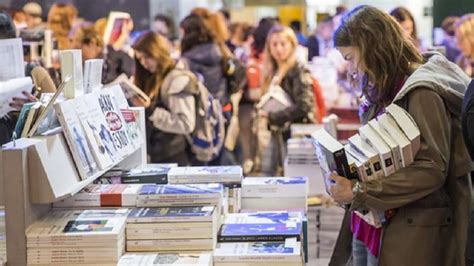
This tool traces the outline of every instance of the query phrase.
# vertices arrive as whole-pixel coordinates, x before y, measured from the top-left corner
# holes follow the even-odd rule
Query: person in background
[[[26,19],[26,15],[24,11],[20,9],[12,8],[14,9],[10,9],[10,13],[14,24],[16,29],[19,30],[21,30],[27,27]]]
[[[170,83],[167,78],[177,66],[176,62],[171,58],[167,40],[160,35],[153,32],[148,32],[141,36],[133,46],[135,53],[136,68],[135,75],[135,84],[140,88],[152,99],[150,106],[146,106],[147,122],[146,128],[147,132],[147,148],[152,163],[177,163],[181,166],[187,166],[190,162],[190,156],[186,136],[193,132],[196,123],[195,96],[190,93],[192,88],[196,86],[195,81],[191,79],[191,75],[183,75],[174,79]]]
[[[237,23],[232,23],[229,28],[230,36],[230,38],[225,42],[227,46],[232,53],[234,53],[237,48],[243,46],[244,36],[243,37],[244,32],[245,24],[236,22]]]
[[[473,37],[474,31],[474,14],[466,14],[457,21],[455,25],[455,35],[457,42],[458,47],[461,53],[456,60],[456,62],[464,71],[469,77],[474,77],[474,41]]]
[[[242,42],[241,46],[236,48],[233,53],[234,53],[235,57],[244,63],[247,63],[250,57],[252,52],[252,48],[251,47],[254,40],[253,39],[253,33],[255,29],[256,28],[252,26],[245,23],[244,24],[242,36]]]
[[[456,62],[456,60],[460,54],[460,50],[457,46],[455,35],[455,25],[456,23],[459,19],[460,18],[455,16],[451,16],[444,19],[441,25],[444,33],[444,37],[442,42],[440,44],[446,48],[446,57],[452,62]]]
[[[402,28],[407,36],[410,37],[414,44],[419,48],[420,48],[421,44],[420,40],[419,40],[417,35],[416,24],[413,16],[409,10],[403,7],[397,7],[390,12],[390,15],[395,18]]]
[[[326,56],[330,49],[334,48],[333,43],[332,36],[334,31],[333,24],[333,18],[329,16],[319,22],[317,26],[315,34],[310,36],[307,41],[308,53],[308,61],[310,61],[316,56]]]
[[[174,24],[171,18],[163,14],[157,14],[154,18],[154,19],[151,26],[151,30],[156,33],[160,34],[166,38],[171,41],[175,40],[176,36],[176,34]]]
[[[334,29],[339,27],[342,17],[347,13],[348,9],[346,5],[342,4],[336,7],[336,12],[334,16],[333,17],[333,27]]]
[[[218,12],[223,16],[225,23],[228,29],[229,27],[230,29],[231,23],[232,25],[231,19],[231,15],[229,11],[225,9],[220,9]]]
[[[306,42],[307,42],[306,38],[302,32],[301,22],[298,20],[294,20],[290,22],[290,28],[294,31],[297,38],[299,44],[303,46],[306,46]]]
[[[265,44],[268,34],[272,27],[278,24],[274,18],[267,17],[261,19],[258,25],[254,30],[251,37],[253,41],[250,50],[250,56],[247,62],[247,83],[244,89],[244,93],[240,102],[238,118],[240,127],[239,142],[242,153],[242,164],[245,175],[249,174],[253,171],[258,171],[259,166],[254,162],[261,156],[257,156],[257,145],[258,141],[255,128],[256,117],[255,106],[262,94],[262,90],[264,75],[264,70],[263,63],[265,60],[264,54]]]
[[[46,23],[44,23],[42,19],[42,15],[43,15],[41,6],[38,3],[34,2],[28,2],[28,3],[24,5],[22,10],[25,12],[26,16],[26,22],[27,26],[26,29],[31,30],[40,31],[46,29]]]
[[[419,128],[421,142],[419,151],[414,155],[414,162],[385,177],[363,182],[355,179],[351,180],[330,172],[325,176],[334,182],[329,188],[330,196],[339,204],[349,206],[329,265],[344,265],[350,258],[348,251],[352,250],[353,266],[381,265],[464,265],[464,252],[466,244],[468,219],[470,210],[471,188],[469,173],[473,167],[461,133],[461,105],[464,92],[470,80],[457,66],[438,53],[422,55],[406,33],[388,14],[374,7],[363,5],[352,9],[343,19],[341,25],[334,34],[334,43],[349,65],[350,75],[355,87],[361,87],[364,102],[359,106],[362,125],[385,112],[387,105],[396,104],[405,109]],[[376,228],[366,222],[353,212],[357,210],[363,213],[370,209],[383,217],[385,221],[380,228]]]
[[[266,69],[263,86],[263,92],[265,93],[275,87],[280,87],[287,95],[292,102],[291,106],[279,111],[271,111],[259,110],[259,117],[268,119],[268,125],[272,132],[271,146],[275,149],[270,153],[273,158],[266,158],[272,160],[271,169],[263,170],[266,175],[268,171],[269,176],[278,176],[282,174],[281,169],[286,148],[286,142],[290,137],[290,131],[289,126],[293,123],[314,123],[314,106],[313,83],[312,77],[309,71],[301,64],[296,61],[296,50],[298,43],[294,32],[291,28],[277,25],[269,31],[265,47],[266,58],[264,62]]]
[[[104,59],[104,62],[102,76],[102,83],[107,84],[113,81],[124,72],[129,78],[133,75],[134,67],[134,61],[128,54],[121,50],[115,50],[109,45],[104,48],[103,40],[101,34],[100,36],[93,25],[81,27],[77,30],[74,39],[75,46],[71,48],[82,50],[82,57],[83,61],[91,59]]]
[[[53,30],[53,34],[56,39],[60,50],[69,48],[69,31],[71,30],[77,19],[78,13],[77,9],[71,4],[57,3],[52,5],[49,11],[48,16],[47,24],[49,29]]]

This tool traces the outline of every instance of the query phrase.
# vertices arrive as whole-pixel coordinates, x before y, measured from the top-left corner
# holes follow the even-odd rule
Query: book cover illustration
[[[169,184],[167,185],[144,185],[140,191],[138,195],[155,195],[178,194],[208,194],[223,193],[223,184],[205,184],[183,185],[173,185]]]
[[[293,177],[291,178],[269,178],[264,180],[264,183],[270,185],[270,184],[275,185],[287,185],[304,184],[307,182],[305,177]]]
[[[298,212],[257,212],[253,213],[247,213],[229,214],[227,215],[224,224],[249,224],[253,223],[256,224],[276,224],[297,223],[301,223],[302,219],[302,213]]]
[[[96,173],[98,169],[95,161],[93,157],[90,149],[88,145],[87,140],[83,131],[81,125],[73,125],[72,128],[72,132],[74,144],[77,148],[79,155],[81,167],[86,170],[86,176],[90,176]]]
[[[124,177],[143,176],[167,176],[169,171],[170,171],[171,167],[145,167],[143,168],[138,168],[134,169],[124,172],[122,176]]]
[[[256,223],[250,224],[246,224],[226,224],[222,225],[220,235],[223,236],[280,236],[280,235],[287,236],[299,236],[302,231],[302,223],[276,223],[272,224],[264,223]]]
[[[183,207],[161,208],[137,208],[133,209],[128,216],[130,218],[143,218],[166,217],[195,217],[212,216],[214,208],[213,206],[206,206],[204,207]]]
[[[106,219],[99,219],[95,220],[75,220],[69,221],[66,225],[63,230],[64,233],[76,233],[97,232],[109,232],[113,231],[114,227],[115,224],[111,221]]]
[[[106,123],[111,134],[111,136],[116,148],[119,152],[122,157],[127,156],[133,152],[133,146],[128,135],[127,130],[126,123],[122,115],[120,110],[117,105],[112,91],[108,89],[103,89],[97,92],[98,102],[101,109],[105,118]]]

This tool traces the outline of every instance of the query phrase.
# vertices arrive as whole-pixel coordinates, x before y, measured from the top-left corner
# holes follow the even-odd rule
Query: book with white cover
[[[217,213],[215,210],[215,206],[197,206],[195,207],[173,207],[151,208],[134,208],[130,213],[127,219],[127,223],[159,223],[182,222],[210,222],[214,221],[217,217]]]
[[[355,211],[356,215],[370,225],[376,228],[380,228],[382,225],[380,218],[378,215],[378,213],[374,211],[370,211],[364,214],[358,211]]]
[[[127,131],[129,137],[133,147],[137,149],[142,146],[144,139],[143,135],[140,128],[139,117],[139,112],[137,112],[136,107],[132,109],[129,105],[126,97],[123,92],[119,85],[115,86],[112,86],[109,88],[113,93],[115,95],[115,99],[118,107],[121,111],[123,117],[126,123]]]
[[[65,101],[57,103],[54,105],[57,115],[65,136],[77,169],[82,180],[86,179],[99,171],[96,161],[92,153],[91,148],[88,142],[86,132],[85,132],[81,122],[78,117],[76,110],[76,106],[73,99]]]
[[[87,186],[79,192],[71,197],[69,197],[54,203],[54,207],[125,207],[135,207],[137,202],[138,193],[140,190],[142,185],[138,184],[92,184]]]
[[[136,97],[140,98],[144,103],[145,105],[149,105],[151,101],[151,100],[147,94],[145,93],[139,88],[128,78],[126,74],[122,73],[122,74],[118,76],[115,80],[108,84],[103,87],[110,87],[114,85],[120,85],[119,87],[123,92],[126,98],[130,100]]]
[[[91,93],[91,92],[101,88],[102,86],[102,73],[104,60],[102,59],[89,59],[84,62],[84,93],[86,94]]]
[[[156,240],[127,240],[126,244],[128,252],[149,252],[152,251],[163,252],[190,251],[212,251],[215,247],[216,243],[216,239],[215,238],[211,239],[162,239]]]
[[[359,179],[360,180],[364,182],[369,181],[367,174],[367,172],[365,166],[356,158],[352,156],[350,152],[347,151],[347,146],[351,146],[349,144],[345,145],[345,146],[348,162],[351,168],[355,168],[354,169],[353,171],[357,172]],[[371,171],[369,167],[369,172]],[[369,166],[370,168],[370,163]]]
[[[189,183],[211,183],[215,182],[224,183],[241,183],[242,181],[243,171],[241,166],[213,166],[193,167],[190,166],[186,167],[179,167],[173,168],[168,172],[168,177],[170,184]]]
[[[269,113],[278,112],[284,110],[293,105],[293,103],[289,95],[285,92],[281,86],[275,84],[270,86],[268,90],[265,94],[261,96],[260,100],[256,106],[259,110],[260,109]]]
[[[21,78],[25,77],[25,67],[23,51],[22,42],[22,38],[15,38],[11,39],[4,39],[0,40],[0,58],[2,58],[2,63],[0,66],[0,81],[5,81],[13,79]]]
[[[277,197],[286,198],[296,197],[299,198],[306,198],[307,196],[308,188],[307,177],[249,177],[243,179],[242,184],[242,188],[241,192],[243,198],[248,197],[255,197],[259,198],[270,197],[279,198]]]
[[[0,118],[4,117],[5,115],[14,110],[9,104],[9,103],[13,97],[22,98],[26,97],[21,93],[24,91],[31,92],[33,85],[32,79],[29,77],[24,77],[22,78],[17,78],[4,81],[0,81]],[[1,50],[1,44],[0,47]]]
[[[419,129],[414,120],[409,113],[399,106],[395,104],[392,104],[386,107],[387,113],[395,120],[400,128],[411,142],[411,146],[413,155],[414,158],[420,147],[421,138]]]
[[[201,222],[183,222],[175,223],[177,222],[167,223],[128,223],[126,229],[127,240],[141,240],[164,239],[211,239],[217,232],[217,220],[213,223]]]
[[[393,158],[395,169],[395,171],[397,171],[403,167],[403,163],[400,150],[398,144],[378,122],[374,119],[373,119],[368,122],[368,123],[378,134],[385,142],[389,147],[391,150]]]
[[[65,98],[70,99],[80,96],[84,94],[83,74],[82,63],[82,51],[77,49],[73,49],[69,50],[60,50],[61,75],[63,82],[66,77],[70,76],[72,80],[66,84],[64,90],[64,94]]]
[[[242,209],[246,211],[300,211],[307,212],[308,206],[307,197],[301,197],[299,198],[295,197],[291,198],[271,197],[263,197],[259,198],[256,197],[252,198],[242,198],[241,201]]]
[[[223,193],[224,189],[222,184],[210,183],[212,184],[191,184],[183,185],[185,184],[173,185],[154,185],[149,184],[143,185],[138,197],[137,206],[142,207],[178,206],[187,206],[220,205],[222,201]]]
[[[121,111],[117,103],[117,97],[121,97],[119,95],[116,96],[112,90],[108,88],[109,89],[102,89],[95,92],[93,94],[97,95],[98,102],[104,115],[116,147],[119,153],[123,158],[129,155],[135,150],[133,145],[128,134],[128,129],[125,121]]]
[[[394,160],[392,154],[390,147],[384,141],[370,125],[367,124],[359,128],[359,134],[363,142],[363,146],[366,145],[371,148],[378,153],[382,164],[382,168],[385,176],[388,176],[395,172]]]
[[[363,180],[361,181],[367,181],[375,179],[373,166],[371,164],[368,158],[365,156],[354,150],[352,146],[349,144],[347,144],[343,147],[345,147],[346,154],[354,159],[356,163],[356,165],[360,165],[359,164],[363,165],[364,169],[365,170],[363,176],[367,179]]]
[[[128,265],[141,266],[160,265],[162,266],[183,265],[188,266],[192,265],[199,266],[213,266],[212,253],[206,252],[202,253],[166,253],[162,254],[150,253],[127,253],[122,256],[117,266],[130,266]]]
[[[402,159],[402,167],[406,167],[410,165],[414,160],[413,151],[412,153],[411,143],[409,139],[405,135],[402,130],[398,127],[397,123],[393,119],[392,117],[386,114],[383,114],[377,118],[377,121],[388,134],[396,141],[399,146],[400,152]]]
[[[265,224],[290,223],[301,223],[303,218],[303,212],[274,211],[260,211],[258,212],[241,213],[231,214],[227,215],[224,220],[224,224],[250,224],[254,223]]]
[[[374,178],[381,178],[385,176],[383,170],[381,161],[376,151],[366,145],[363,145],[363,142],[359,134],[356,134],[348,139],[351,146],[355,151],[368,158],[369,161],[374,172]]]
[[[75,98],[72,102],[75,106],[76,112],[84,130],[88,142],[95,160],[100,170],[103,170],[111,166],[120,159],[117,156],[117,151],[114,147],[114,143],[106,123],[105,118],[99,106],[98,106],[96,98],[92,94],[88,94],[81,97]]]
[[[295,240],[296,241],[276,242],[253,242],[247,243],[243,242],[239,243],[219,243],[214,253],[214,263],[228,263],[237,262],[246,263],[251,262],[258,263],[256,262],[266,263],[266,265],[272,265],[273,262],[298,262],[302,263],[301,248],[301,243]]]

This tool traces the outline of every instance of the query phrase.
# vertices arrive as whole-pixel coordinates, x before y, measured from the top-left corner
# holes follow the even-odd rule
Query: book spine
[[[283,242],[288,238],[295,238],[296,236],[297,241],[301,241],[301,236],[299,235],[266,235],[244,236],[225,236],[219,235],[218,238],[218,242],[224,243],[229,242],[279,242]]]
[[[394,160],[392,157],[392,156],[391,152],[387,152],[387,153],[379,155],[381,160],[383,163],[383,169],[385,176],[388,176],[395,172],[394,161]]]
[[[338,175],[343,176],[349,179],[356,179],[357,177],[352,173],[348,163],[346,155],[344,149],[337,151],[333,154],[335,162]]]
[[[138,223],[138,224],[145,223],[164,223],[185,222],[212,222],[212,217],[210,216],[176,216],[174,217],[128,217],[127,220],[127,224],[131,224]]]
[[[122,176],[120,181],[124,184],[146,184],[144,183],[151,184],[168,184],[168,179],[166,175],[162,175],[164,176]]]
[[[215,263],[220,263],[218,262],[227,263],[253,263],[257,262],[272,265],[268,263],[287,263],[296,262],[301,259],[300,255],[298,254],[258,254],[244,255],[245,253],[241,254],[236,254],[228,255],[224,254],[220,255],[215,254],[213,258]],[[247,265],[249,264],[244,264]]]

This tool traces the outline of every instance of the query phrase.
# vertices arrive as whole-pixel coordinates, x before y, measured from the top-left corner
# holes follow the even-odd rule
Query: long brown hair
[[[404,37],[403,30],[397,22],[391,16],[376,8],[364,5],[355,8],[344,17],[341,24],[334,34],[334,44],[338,47],[347,47],[352,46],[357,48],[360,53],[360,66],[356,66],[365,73],[361,85],[363,95],[371,102],[384,106],[388,105],[396,94],[395,90],[402,77],[411,74],[416,66],[423,62],[423,58],[413,43],[406,37]]]
[[[296,49],[298,45],[297,39],[295,33],[291,28],[285,26],[277,25],[271,28],[268,34],[266,42],[264,51],[266,55],[264,64],[266,69],[265,78],[263,86],[263,90],[267,91],[274,76],[277,75],[280,81],[282,80],[289,70],[297,63],[296,58]],[[272,37],[277,34],[282,35],[286,40],[290,42],[292,50],[289,57],[283,65],[278,66],[277,62],[273,57],[270,52],[270,42]]]
[[[135,56],[135,84],[153,99],[159,95],[160,88],[164,78],[168,72],[174,68],[175,64],[174,60],[170,56],[168,41],[163,37],[153,32],[147,32],[140,37],[133,46],[133,49],[142,53],[147,57],[152,58],[158,62],[157,68],[155,73],[152,73],[145,69]]]

